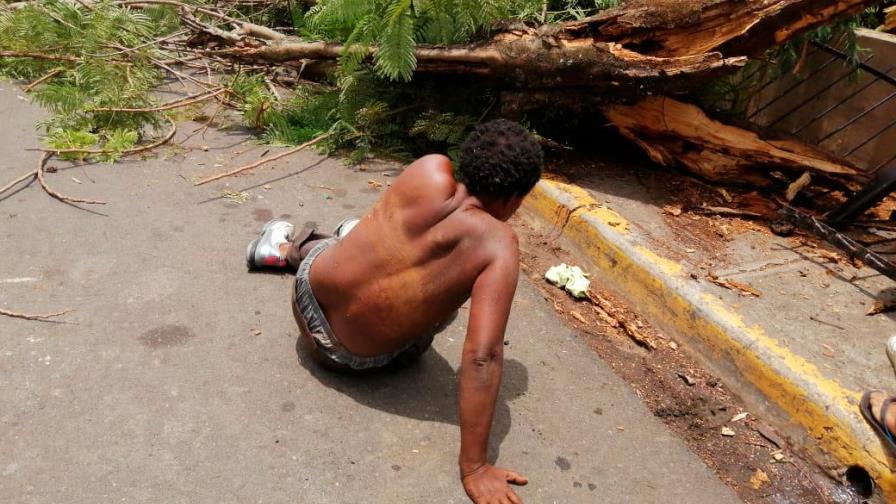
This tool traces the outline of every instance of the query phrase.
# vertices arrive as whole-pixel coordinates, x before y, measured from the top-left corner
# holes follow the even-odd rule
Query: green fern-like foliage
[[[468,89],[463,100],[456,99],[456,89],[436,89],[431,85],[408,85],[416,65],[415,51],[417,44],[447,45],[465,43],[488,36],[489,30],[497,21],[513,19],[538,22],[553,22],[582,17],[619,4],[620,0],[319,0],[295,25],[299,34],[309,40],[323,40],[342,43],[345,47],[341,56],[335,91],[298,92],[299,99],[309,103],[299,109],[316,110],[317,103],[326,103],[332,112],[310,129],[308,120],[285,112],[296,107],[295,102],[282,106],[280,115],[273,116],[266,126],[264,136],[268,141],[294,143],[324,129],[322,124],[328,124],[333,135],[327,145],[331,148],[348,148],[354,162],[373,152],[403,157],[436,150],[453,154],[462,139],[488,109],[493,100],[486,90]],[[373,48],[372,69],[364,66]]]
[[[145,43],[178,28],[177,12],[169,7],[152,7],[136,10],[119,7],[110,2],[93,3],[90,9],[56,0],[38,0],[19,9],[0,11],[0,50],[16,53],[36,53],[53,56],[76,57],[77,61],[56,61],[36,58],[14,57],[0,59],[0,74],[14,78],[31,80],[53,73],[53,77],[35,88],[33,99],[52,113],[42,124],[48,135],[48,145],[59,148],[90,148],[105,147],[114,154],[135,143],[146,127],[156,127],[160,122],[161,114],[148,112],[105,112],[95,110],[106,108],[147,108],[156,103],[150,95],[160,82],[162,76],[150,60],[160,57],[156,48]]]
[[[378,48],[373,58],[376,74],[393,81],[409,81],[416,65],[414,50],[418,43],[443,45],[464,43],[486,34],[491,26],[499,20],[518,19],[542,22],[553,22],[592,14],[596,11],[618,5],[618,0],[373,0],[321,0],[307,12],[301,26],[303,35],[310,39],[320,39],[345,43],[346,49],[341,59],[342,72],[347,75],[357,70],[371,47]]]

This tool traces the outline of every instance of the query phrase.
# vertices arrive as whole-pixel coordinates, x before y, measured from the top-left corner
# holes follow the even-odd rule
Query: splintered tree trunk
[[[625,98],[633,95],[632,90],[688,88],[719,73],[736,69],[746,63],[748,57],[787,40],[801,32],[857,12],[876,2],[872,0],[668,0],[662,1],[633,0],[582,20],[532,27],[519,23],[505,23],[491,39],[478,43],[453,46],[417,46],[417,74],[471,75],[487,84],[513,88],[543,89],[586,88]],[[261,33],[244,23],[242,29],[224,36],[217,30],[207,32],[232,47],[217,52],[229,58],[283,64],[297,64],[338,58],[344,48],[341,44],[303,41],[273,33]]]
[[[722,182],[748,182],[762,186],[768,182],[767,168],[806,170],[832,175],[858,176],[859,172],[849,165],[820,150],[793,139],[761,139],[756,133],[720,123],[706,116],[698,107],[664,97],[649,97],[633,105],[611,105],[605,108],[605,115],[623,135],[643,148],[653,161],[666,166],[680,166],[707,179]]]
[[[678,165],[711,180],[766,183],[763,173],[771,169],[789,168],[855,176],[856,169],[796,140],[767,141],[750,132],[712,121],[695,107],[654,97],[628,106],[645,96],[681,93],[705,84],[707,80],[742,67],[749,58],[786,41],[800,33],[856,13],[873,4],[877,0],[630,0],[619,6],[580,20],[534,27],[519,23],[504,23],[490,39],[473,44],[450,46],[418,45],[416,75],[461,76],[501,91],[503,112],[512,114],[538,107],[564,107],[582,112],[603,112],[622,134],[641,145],[654,160],[666,165]],[[302,67],[335,60],[343,53],[344,45],[313,41],[304,41],[243,22],[234,33],[194,23],[192,29],[204,32],[196,41],[204,43],[209,36],[218,41],[217,55],[236,60]],[[376,47],[370,48],[368,57],[375,55]]]

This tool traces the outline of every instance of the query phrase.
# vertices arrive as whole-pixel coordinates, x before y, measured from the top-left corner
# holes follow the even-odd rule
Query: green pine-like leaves
[[[416,66],[414,28],[414,22],[411,12],[411,0],[397,0],[390,5],[386,11],[385,27],[378,37],[378,50],[375,57],[375,68],[379,74],[392,80],[398,80],[409,81]]]
[[[343,75],[356,71],[367,57],[371,47],[378,49],[373,57],[374,68],[378,75],[392,81],[409,81],[416,66],[415,48],[417,44],[461,44],[487,35],[490,27],[499,20],[516,19],[551,22],[589,15],[596,11],[618,5],[619,0],[321,0],[306,13],[303,25],[306,38],[342,42],[347,47],[340,61]]]
[[[15,78],[32,80],[48,75],[48,79],[33,89],[33,99],[53,113],[41,123],[48,135],[47,144],[59,148],[102,148],[112,152],[108,159],[116,157],[115,153],[134,145],[146,127],[154,127],[161,123],[161,114],[149,112],[111,112],[94,110],[105,108],[146,108],[155,104],[150,94],[161,81],[161,74],[149,59],[158,56],[156,48],[145,43],[178,28],[176,9],[168,7],[133,10],[117,6],[109,2],[95,2],[89,10],[77,4],[50,0],[37,0],[18,9],[0,11],[0,50],[6,51],[79,58],[73,61],[10,57],[0,59],[0,74]],[[134,46],[138,49],[121,52]]]

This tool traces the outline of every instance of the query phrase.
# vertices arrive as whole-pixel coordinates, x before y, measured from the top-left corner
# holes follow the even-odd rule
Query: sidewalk
[[[675,175],[661,168],[596,165],[579,168],[539,184],[525,208],[563,228],[563,235],[587,257],[596,281],[617,291],[631,302],[633,308],[676,339],[729,385],[755,412],[774,420],[793,442],[833,474],[843,477],[847,467],[857,466],[848,476],[861,476],[861,469],[867,470],[888,498],[896,498],[896,482],[890,469],[891,461],[856,406],[862,391],[873,387],[895,391],[894,373],[884,352],[885,339],[896,331],[892,314],[866,315],[875,299],[893,289],[893,282],[867,268],[857,269],[824,250],[802,245],[797,238],[780,238],[756,227],[723,218],[664,211],[663,207],[676,202]],[[719,286],[711,278],[745,287],[746,291]]]
[[[386,184],[396,165],[376,165],[363,172],[308,151],[245,175],[197,188],[187,181],[257,159],[269,147],[256,145],[242,133],[209,131],[204,140],[197,136],[188,142],[194,150],[169,149],[164,158],[71,168],[59,161],[47,181],[61,193],[109,201],[94,215],[56,201],[33,186],[0,199],[0,305],[11,310],[41,312],[73,308],[58,324],[0,318],[0,502],[199,502],[466,503],[456,472],[457,440],[455,375],[466,324],[465,309],[418,366],[402,373],[359,380],[321,372],[296,355],[296,329],[289,306],[290,276],[245,272],[244,247],[266,220],[278,215],[300,224],[311,220],[327,230],[347,216],[363,213],[381,193],[368,180]],[[533,286],[522,278],[509,327],[504,379],[490,449],[498,463],[520,471],[532,481],[518,492],[527,503],[659,502],[737,502],[733,494],[644,407],[636,395],[561,323]],[[0,181],[18,177],[37,162],[35,126],[40,110],[16,98],[19,90],[0,82],[0,112],[7,120],[7,133],[0,147]],[[222,196],[224,190],[249,193],[243,205]],[[178,138],[195,127],[186,124]]]

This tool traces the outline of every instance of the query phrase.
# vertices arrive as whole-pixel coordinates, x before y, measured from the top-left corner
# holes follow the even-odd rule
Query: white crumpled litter
[[[577,266],[570,266],[564,263],[548,268],[545,274],[545,279],[556,286],[564,289],[576,298],[583,298],[587,297],[587,292],[590,285],[590,281],[585,273]]]

